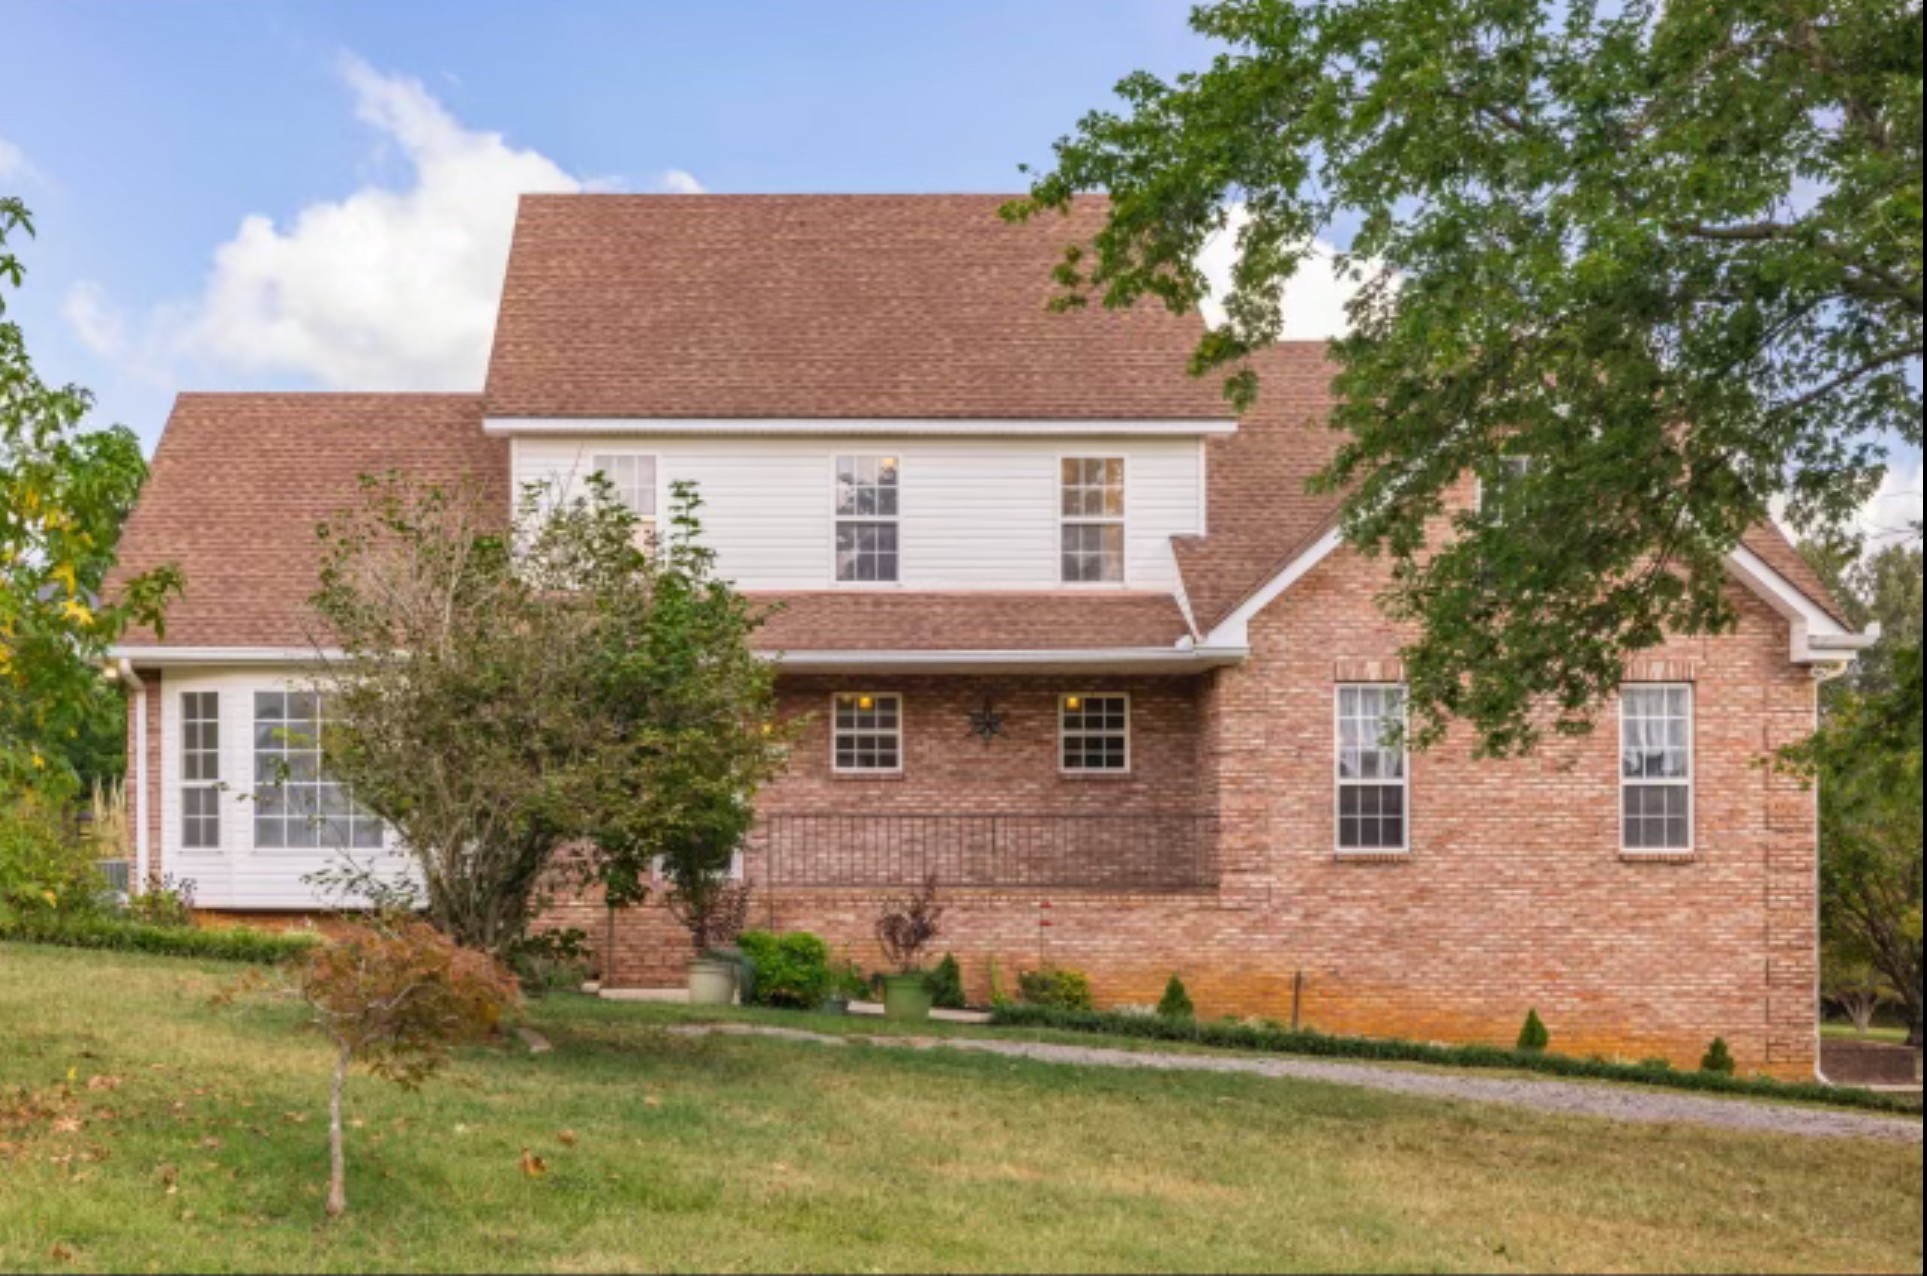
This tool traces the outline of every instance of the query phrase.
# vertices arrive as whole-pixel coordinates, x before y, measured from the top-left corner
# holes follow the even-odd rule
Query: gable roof
[[[394,469],[443,483],[474,475],[499,494],[505,523],[508,511],[508,444],[483,435],[480,395],[247,393],[180,395],[168,420],[140,500],[123,533],[120,562],[109,584],[170,561],[185,573],[184,593],[168,606],[164,640],[169,647],[306,647],[308,599],[318,586],[317,524],[356,501],[359,475]],[[152,633],[130,632],[122,641],[130,646],[155,641]]]
[[[1068,217],[1049,213],[1021,226],[1002,223],[996,212],[1010,195],[527,195],[521,201],[488,371],[485,408],[490,418],[745,418],[752,419],[1227,420],[1233,415],[1214,380],[1184,375],[1203,320],[1149,303],[1116,311],[1094,305],[1070,318],[1046,310],[1056,287],[1050,274],[1065,246],[1094,234],[1108,210],[1103,198],[1080,196]]]

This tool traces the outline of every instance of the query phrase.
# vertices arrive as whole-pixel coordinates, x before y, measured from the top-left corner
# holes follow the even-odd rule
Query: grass
[[[1829,1022],[1822,1025],[1821,1032],[1824,1038],[1876,1042],[1899,1045],[1905,1043],[1908,1037],[1908,1030],[1900,1027],[1874,1026],[1864,1033],[1859,1032],[1851,1023]]]
[[[208,1002],[237,972],[210,962],[0,945],[0,1270],[1377,1270],[1920,1270],[1922,1165],[1918,1147],[1597,1123],[1267,1078],[1081,1069],[957,1053],[842,1050],[765,1039],[668,1037],[660,1029],[690,1011],[559,996],[533,1005],[530,1022],[556,1045],[546,1056],[509,1048],[466,1052],[447,1076],[414,1095],[363,1077],[351,1087],[350,1216],[331,1226],[321,1220],[327,1056],[290,1005],[251,1000],[223,1010]],[[796,1016],[796,1026],[877,1032],[885,1025]],[[547,1168],[525,1172],[524,1148]]]

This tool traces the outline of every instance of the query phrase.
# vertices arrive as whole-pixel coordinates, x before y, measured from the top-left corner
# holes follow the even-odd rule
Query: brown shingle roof
[[[753,595],[756,601],[783,603],[756,637],[757,648],[772,651],[866,650],[873,651],[955,650],[960,651],[1065,650],[1170,647],[1190,631],[1172,595],[1151,593],[861,592],[852,591]]]
[[[317,587],[317,524],[355,502],[358,476],[394,468],[437,482],[475,474],[498,490],[507,519],[508,444],[483,435],[480,396],[425,394],[183,394],[176,400],[136,510],[124,531],[118,579],[172,560],[185,572],[185,593],[168,607],[165,642],[170,646],[305,646],[307,600]],[[129,633],[126,643],[152,642],[152,634]]]
[[[1202,322],[1149,303],[1120,311],[1094,306],[1072,318],[1050,313],[1051,271],[1066,244],[1089,238],[1106,214],[1102,198],[1080,197],[1070,216],[1047,215],[1015,227],[996,217],[1007,195],[832,196],[528,195],[521,202],[489,367],[486,396],[489,416],[764,418],[1229,419],[1216,382],[1183,373]]]

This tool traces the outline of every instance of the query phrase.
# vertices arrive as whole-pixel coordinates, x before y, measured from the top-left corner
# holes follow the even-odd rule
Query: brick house
[[[1400,631],[1373,605],[1386,571],[1339,542],[1332,503],[1303,489],[1333,448],[1323,350],[1286,344],[1262,355],[1262,403],[1240,420],[1183,366],[1201,323],[1156,308],[1049,315],[1049,269],[1062,242],[1091,232],[1100,207],[1014,229],[997,221],[995,197],[533,196],[522,202],[485,386],[480,394],[186,394],[175,406],[123,550],[129,569],[175,560],[189,582],[162,640],[131,634],[116,656],[129,681],[137,872],[190,878],[205,909],[294,915],[317,905],[303,878],[347,847],[398,865],[384,830],[299,757],[287,794],[250,803],[246,792],[283,726],[326,712],[301,687],[316,522],[350,501],[357,475],[394,467],[443,478],[481,476],[509,503],[523,484],[606,473],[642,515],[655,517],[673,480],[696,480],[722,570],[749,594],[785,604],[763,632],[785,710],[807,724],[743,854],[758,924],[815,930],[858,961],[878,963],[870,929],[882,903],[933,872],[948,896],[947,947],[981,996],[991,975],[1050,962],[1085,969],[1104,1003],[1148,1003],[1181,972],[1203,1012],[1290,1017],[1332,1031],[1507,1042],[1535,1006],[1564,1050],[1692,1062],[1716,1032],[1748,1069],[1807,1076],[1817,1048],[1814,797],[1757,764],[1814,726],[1817,681],[1863,642],[1777,530],[1759,528],[1731,556],[1736,632],[1672,642],[1627,663],[1625,690],[1591,738],[1551,741],[1525,761],[1474,761],[1463,739],[1411,758],[1379,745],[1379,727],[1401,713]],[[657,906],[612,913],[581,897],[556,912],[592,935],[608,987],[677,982],[688,942]]]

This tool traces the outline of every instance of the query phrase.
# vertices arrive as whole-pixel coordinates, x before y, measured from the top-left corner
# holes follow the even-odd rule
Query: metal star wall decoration
[[[980,707],[969,713],[969,728],[971,733],[979,738],[987,745],[1002,733],[1005,714],[994,708],[992,698],[986,695]]]

